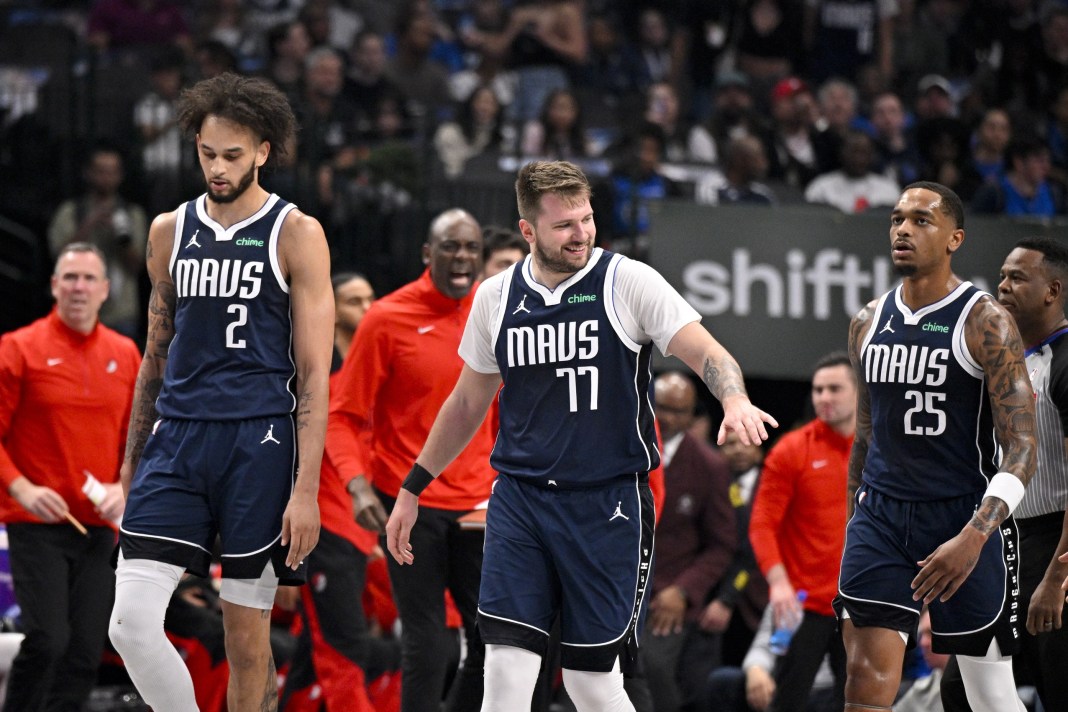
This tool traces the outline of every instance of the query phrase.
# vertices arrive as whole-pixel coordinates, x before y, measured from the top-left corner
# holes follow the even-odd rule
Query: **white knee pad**
[[[617,658],[611,671],[606,673],[579,671],[563,668],[563,679],[566,690],[574,703],[578,712],[634,712],[634,708],[625,691],[623,679]]]
[[[260,577],[256,579],[240,579],[226,578],[222,579],[219,597],[225,601],[242,606],[264,610],[271,610],[274,604],[275,596],[279,582],[272,563],[268,561]]]
[[[120,555],[116,576],[115,602],[109,626],[109,636],[126,665],[127,671],[144,700],[154,709],[164,712],[197,712],[193,685],[186,665],[164,633],[164,619],[170,599],[184,571],[181,567],[144,559],[127,560]]]
[[[485,649],[484,676],[485,682],[481,712],[513,712],[517,710],[529,709],[541,665],[541,657],[535,653],[518,647],[504,645],[486,644]]]
[[[1026,710],[1017,693],[1013,673],[1011,656],[1002,656],[996,639],[991,641],[987,654],[981,657],[958,655],[957,659],[964,684],[967,699],[973,712],[1007,712],[1015,710],[1022,712]]]

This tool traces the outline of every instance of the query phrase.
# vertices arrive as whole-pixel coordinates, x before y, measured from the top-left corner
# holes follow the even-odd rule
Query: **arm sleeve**
[[[786,437],[772,449],[765,460],[757,491],[754,497],[749,530],[750,541],[758,564],[763,574],[767,575],[770,568],[782,562],[782,554],[779,546],[778,533],[795,489],[793,458],[790,449],[790,438]]]
[[[25,369],[24,357],[13,338],[0,338],[0,443],[6,442],[9,429],[16,409],[21,399],[22,382]],[[0,480],[5,490],[22,474],[11,459],[5,446],[0,444]]]
[[[618,265],[614,285],[617,313],[620,323],[627,335],[637,343],[648,343],[651,339],[663,354],[668,355],[668,344],[680,329],[690,323],[700,321],[701,316],[668,282],[661,274],[646,264],[631,259],[622,259]]]
[[[388,376],[390,367],[388,330],[380,309],[372,305],[362,321],[338,375],[338,392],[331,402],[325,450],[338,472],[344,485],[360,474],[367,476],[372,434],[374,407],[381,384]]]

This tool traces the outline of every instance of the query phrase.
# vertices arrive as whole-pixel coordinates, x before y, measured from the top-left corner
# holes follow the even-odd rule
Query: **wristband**
[[[436,477],[416,462],[403,482],[401,487],[418,497],[434,480]]]
[[[1009,472],[999,472],[990,480],[987,490],[982,497],[996,497],[1007,503],[1010,515],[1021,501],[1025,493],[1025,486],[1019,478]]]

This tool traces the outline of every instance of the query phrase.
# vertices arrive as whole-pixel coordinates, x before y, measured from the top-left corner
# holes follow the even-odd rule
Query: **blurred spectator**
[[[732,479],[729,491],[738,531],[737,547],[731,563],[722,579],[713,599],[706,606],[699,619],[700,629],[722,635],[721,658],[724,666],[740,666],[750,647],[768,601],[768,587],[757,565],[749,538],[749,526],[752,498],[756,489],[764,454],[760,443],[743,444],[736,433],[728,433],[720,449],[728,464]]]
[[[665,82],[669,83],[678,77],[673,66],[673,57],[671,45],[672,29],[662,10],[655,7],[647,7],[642,10],[638,19],[636,55],[638,59],[639,72],[638,79],[643,90],[653,84]]]
[[[139,99],[134,108],[134,123],[140,133],[141,145],[141,167],[145,175],[147,193],[146,206],[149,214],[155,215],[167,210],[184,198],[182,189],[184,142],[176,120],[176,105],[183,83],[183,58],[176,48],[153,57],[151,64],[151,91]]]
[[[1032,109],[1040,111],[1050,104],[1061,89],[1068,87],[1068,7],[1060,3],[1051,2],[1044,5],[1041,19],[1042,35],[1042,52],[1039,56],[1038,67],[1039,96]]]
[[[883,77],[893,77],[894,63],[893,23],[899,12],[898,0],[804,0],[805,8],[804,27],[805,45],[809,53],[808,76],[819,83],[835,75],[855,81],[859,67],[871,64],[877,66]]]
[[[754,108],[754,99],[750,80],[746,75],[735,70],[726,69],[717,73],[714,90],[712,115],[707,125],[715,142],[717,155],[724,155],[729,141],[740,136],[746,135],[765,140],[767,128],[762,118]]]
[[[428,7],[416,0],[407,0],[398,16],[395,28],[397,43],[396,55],[386,63],[386,76],[401,90],[408,102],[408,110],[418,126],[427,129],[437,125],[439,112],[450,105],[451,99],[448,89],[448,74],[442,66],[431,59],[431,51],[435,38],[435,17]]]
[[[267,33],[267,48],[268,56],[266,76],[270,80],[292,100],[300,94],[300,83],[305,70],[305,60],[311,48],[311,41],[304,24],[296,21],[289,21],[272,27]]]
[[[491,84],[502,105],[509,106],[515,99],[517,76],[505,69],[509,48],[489,40],[504,32],[508,22],[508,15],[503,0],[472,0],[468,9],[457,21],[457,35],[464,53],[465,68],[451,74],[450,79],[450,88],[453,99],[464,102],[476,86],[483,84]]]
[[[948,79],[940,75],[928,74],[920,79],[917,85],[917,93],[914,104],[914,110],[917,120],[922,121],[936,118],[951,117],[955,116],[957,112],[953,89]]]
[[[631,107],[639,98],[645,84],[642,80],[643,70],[637,53],[623,34],[614,15],[607,12],[591,15],[588,22],[589,52],[586,62],[575,71],[576,87],[589,91],[595,101],[611,113]],[[615,123],[619,123],[619,115],[615,114]]]
[[[1049,150],[1040,139],[1033,137],[1023,137],[1012,140],[1006,153],[1007,170],[1004,176],[994,182],[984,184],[976,193],[972,202],[972,209],[978,213],[1044,217],[1065,214],[1066,204],[1064,187],[1049,180],[1050,166]]]
[[[670,80],[678,89],[680,93],[687,96],[693,120],[703,122],[709,118],[712,85],[715,77],[715,69],[730,46],[731,40],[731,29],[735,23],[734,15],[736,3],[712,2],[705,0],[683,0],[677,3],[659,3],[663,7],[677,6],[674,19],[675,29],[672,36],[672,59]]]
[[[87,42],[94,48],[108,51],[172,45],[180,47],[188,54],[192,52],[192,38],[181,5],[167,0],[98,0],[90,7],[87,20]]]
[[[1012,127],[1008,113],[998,107],[987,110],[975,132],[971,152],[973,165],[984,182],[996,181],[1005,174],[1005,154],[1012,136]]]
[[[923,658],[930,670],[930,673],[915,680],[894,704],[894,711],[899,712],[944,712],[941,697],[941,683],[942,675],[950,658],[947,654],[935,653],[932,649],[931,623],[929,611],[925,608],[918,622],[918,645],[922,652]]]
[[[665,162],[676,164],[714,164],[717,160],[716,145],[710,133],[701,124],[693,124],[685,119],[681,110],[679,97],[674,87],[666,82],[659,81],[650,85],[646,93],[646,103],[644,113],[644,121],[659,126],[663,132],[665,141],[664,158]]]
[[[486,84],[475,90],[461,106],[455,121],[445,123],[439,126],[434,138],[434,146],[448,178],[456,178],[463,172],[464,166],[469,159],[482,154],[499,152],[501,144],[501,130],[502,110],[493,89]]]
[[[688,432],[697,407],[697,390],[690,377],[673,370],[656,377],[654,384],[654,408],[664,443],[662,447],[665,471],[665,503],[657,525],[658,538],[654,543],[654,566],[648,616],[639,651],[656,712],[676,712],[694,707],[710,673],[719,663],[719,636],[702,632],[696,624],[704,602],[720,582],[734,554],[736,529],[729,497],[730,474],[724,457]]]
[[[356,35],[363,29],[364,23],[360,15],[341,3],[330,0],[305,0],[297,18],[306,26],[313,46],[328,46],[342,52],[346,51],[351,46]]]
[[[781,659],[771,651],[769,643],[774,626],[773,608],[768,607],[760,620],[759,627],[744,659],[738,666],[723,666],[713,672],[708,679],[706,702],[700,712],[764,712],[769,709],[776,690],[774,671]],[[812,688],[802,706],[795,708],[804,712],[840,712],[842,705],[835,706],[834,691],[834,678],[826,654],[813,680]]]
[[[513,264],[522,260],[529,252],[529,245],[521,234],[511,229],[493,225],[483,228],[483,269],[479,280],[484,280],[508,268]]]
[[[994,4],[985,14],[990,15],[992,20],[989,30],[989,50],[997,53],[993,69],[996,84],[991,103],[1016,111],[1022,111],[1038,107],[1040,93],[1038,64],[1043,40],[1038,11],[1039,2],[1035,0],[1006,0],[1006,2]]]
[[[754,136],[742,135],[730,140],[723,161],[723,182],[715,190],[714,196],[707,195],[703,186],[698,185],[698,198],[700,202],[707,202],[711,204],[740,204],[773,205],[776,201],[773,191],[766,185],[758,181],[766,177],[768,164],[763,143]]]
[[[913,133],[907,128],[907,118],[901,101],[896,93],[886,92],[877,96],[872,104],[871,125],[877,155],[876,166],[877,171],[891,178],[900,186],[908,185],[918,179],[920,160]]]
[[[793,0],[746,0],[741,15],[736,49],[737,53],[737,68],[750,77],[763,88],[769,88],[779,78],[797,73],[802,69],[803,59],[802,15],[801,4]]]
[[[362,136],[371,135],[374,131],[376,108],[385,96],[399,94],[400,90],[386,74],[387,59],[384,40],[381,35],[371,30],[364,30],[355,36],[349,52],[349,66],[344,82],[344,93],[348,102],[356,112],[356,134]]]
[[[768,138],[769,176],[795,188],[802,188],[825,168],[820,164],[817,148],[818,139],[815,125],[815,104],[811,91],[803,81],[796,77],[789,77],[778,82],[772,90],[770,97],[771,113],[773,124]]]
[[[565,88],[570,85],[568,74],[586,61],[588,48],[584,8],[579,0],[518,0],[511,10],[507,24],[502,32],[487,36],[487,50],[494,54],[508,53],[508,66],[517,74],[517,86],[515,100],[510,106],[510,120],[520,122],[532,120],[542,108],[547,97],[554,90]]]
[[[837,710],[842,708],[847,660],[831,602],[836,593],[845,534],[847,493],[845,488],[847,465],[855,432],[857,379],[846,352],[834,352],[821,359],[814,368],[811,396],[816,418],[782,437],[767,455],[754,501],[749,533],[756,557],[767,580],[775,627],[797,626],[785,655],[775,670],[775,687],[772,710],[802,710],[824,655],[829,654],[835,679],[834,698]],[[807,597],[798,597],[799,591],[807,591]]]
[[[305,175],[314,176],[317,188],[317,204],[304,209],[327,224],[329,216],[327,211],[334,201],[335,174],[353,169],[357,159],[355,140],[356,110],[342,93],[344,79],[342,58],[333,48],[321,47],[310,51],[306,57],[301,101],[294,102],[294,108],[301,130],[298,135],[297,160],[304,170]]]
[[[820,116],[816,124],[818,131],[817,148],[820,154],[820,163],[827,169],[840,167],[839,156],[841,147],[847,133],[852,129],[860,129],[870,132],[870,124],[859,114],[858,95],[855,85],[841,78],[832,78],[822,83],[817,92],[818,109]]]
[[[644,124],[627,142],[627,151],[611,173],[608,192],[611,208],[611,228],[601,237],[610,239],[613,249],[638,259],[647,259],[648,245],[648,233],[655,204],[667,198],[681,196],[681,187],[664,174],[661,165],[664,153],[664,138],[662,130],[654,124]]]
[[[1050,150],[1051,168],[1051,178],[1064,186],[1068,187],[1068,86],[1060,90],[1051,104],[1044,125],[1045,141]]]
[[[951,188],[965,201],[969,201],[975,194],[982,180],[972,163],[967,129],[960,120],[950,117],[942,117],[922,122],[917,126],[916,133],[917,148],[920,158],[920,180],[929,180],[938,182]]]
[[[215,77],[227,72],[238,72],[238,59],[230,49],[222,42],[208,39],[197,43],[194,52],[194,59],[197,69],[198,79],[205,79]]]
[[[536,120],[528,121],[524,127],[520,147],[524,156],[575,161],[588,157],[591,152],[586,137],[581,106],[573,92],[568,89],[555,89],[547,95],[540,117]]]
[[[21,612],[22,644],[9,672],[4,710],[82,710],[97,677],[116,581],[109,561],[116,542],[115,521],[123,516],[124,500],[117,476],[125,445],[131,402],[140,359],[135,343],[98,324],[98,311],[109,295],[103,254],[96,248],[81,242],[60,253],[51,278],[51,292],[57,303],[50,314],[0,338],[0,477],[0,521],[5,522],[10,571]],[[89,471],[97,478],[101,498],[94,503],[84,492]]]
[[[144,268],[144,252],[147,239],[147,222],[143,208],[126,200],[120,192],[125,176],[124,159],[119,150],[111,145],[101,144],[92,148],[84,164],[82,176],[87,190],[83,195],[63,202],[53,215],[48,230],[48,240],[52,254],[58,254],[65,245],[74,242],[87,242],[99,248],[107,258],[110,284],[109,298],[100,309],[100,322],[127,336],[137,339],[142,315],[145,310],[139,292],[140,277]]]
[[[950,36],[955,34],[958,24],[953,7],[957,0],[928,0],[924,3],[903,3],[902,11],[894,20],[894,74],[890,78],[891,86],[899,88],[907,87],[911,90],[922,76],[931,73],[946,75],[950,68],[949,53]]]
[[[195,37],[196,41],[212,40],[223,43],[237,58],[240,68],[245,72],[256,72],[262,68],[263,34],[251,28],[246,20],[247,16],[246,5],[240,0],[204,0],[197,9],[193,17],[195,21]]]
[[[845,136],[840,155],[841,168],[818,176],[805,188],[804,197],[807,202],[831,205],[846,213],[861,213],[873,207],[896,205],[901,190],[895,180],[875,171],[875,152],[872,140],[865,132],[853,129]]]

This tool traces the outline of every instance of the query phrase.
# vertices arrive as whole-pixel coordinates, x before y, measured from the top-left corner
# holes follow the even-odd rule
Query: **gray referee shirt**
[[[1016,518],[1023,519],[1063,511],[1068,500],[1068,457],[1065,446],[1065,433],[1068,429],[1068,329],[1062,329],[1026,352],[1026,365],[1035,393],[1036,405],[1038,457],[1036,472],[1027,486],[1024,498],[1013,513]]]

